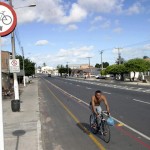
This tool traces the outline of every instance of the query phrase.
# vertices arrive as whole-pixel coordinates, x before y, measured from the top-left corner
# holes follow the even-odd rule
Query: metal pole
[[[1,59],[1,35],[0,37],[0,150],[4,150],[4,137],[3,122],[3,115],[2,100],[2,74]]]
[[[121,55],[120,50],[123,48],[119,48],[119,47],[115,49],[118,49],[118,63],[120,66],[121,62]]]
[[[100,51],[101,57],[101,70],[103,70],[103,64],[102,57],[103,51],[104,50]]]
[[[67,62],[67,67],[68,77],[69,75],[69,68],[68,63],[70,62]]]
[[[13,73],[14,81],[14,90],[15,96],[15,100],[19,100],[19,90],[18,85],[17,74],[15,73]],[[14,30],[11,34],[11,38],[12,50],[12,58],[15,59],[15,41]],[[13,0],[9,0],[10,6],[12,6],[13,8],[12,1]]]
[[[13,73],[14,81],[14,88],[15,100],[19,100],[19,90],[18,86],[17,73]],[[14,30],[11,34],[11,38],[12,50],[12,58],[15,59],[15,41]]]
[[[90,64],[90,58],[93,58],[91,57],[87,57],[89,61],[89,78],[91,73]]]
[[[25,77],[25,71],[24,58],[24,52],[23,47],[21,47],[22,51],[23,64],[23,72],[24,76],[23,74],[23,80],[24,86],[26,86]]]

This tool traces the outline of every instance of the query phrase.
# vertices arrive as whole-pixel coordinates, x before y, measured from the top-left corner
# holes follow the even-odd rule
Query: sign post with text
[[[4,150],[4,138],[3,121],[3,117],[2,100],[2,75],[1,58],[1,51],[2,39],[1,37],[5,36],[11,33],[15,28],[17,24],[17,19],[16,14],[12,7],[9,5],[3,2],[0,2],[0,150]]]

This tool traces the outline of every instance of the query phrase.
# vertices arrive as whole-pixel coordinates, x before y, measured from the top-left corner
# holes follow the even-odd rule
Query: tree
[[[68,74],[68,69],[69,69],[69,74],[72,74],[71,73],[71,68],[70,68],[67,67],[67,64],[65,68],[63,65],[58,65],[57,67],[58,71],[61,75],[61,77],[63,73],[64,73]]]
[[[128,72],[124,64],[119,65],[115,64],[115,65],[108,66],[106,69],[106,73],[111,74],[113,74],[116,78],[116,75],[121,75],[121,80],[124,80],[124,73],[127,73]]]
[[[97,63],[95,66],[95,68],[100,68],[100,64]]]
[[[134,73],[133,82],[135,77],[135,72],[144,72],[150,70],[150,62],[143,59],[136,58],[138,59],[132,59],[125,63],[125,67],[127,68],[128,72],[134,72]]]
[[[103,68],[105,68],[109,66],[109,63],[107,62],[103,62]],[[95,68],[101,68],[101,64],[98,64],[98,62],[95,66]]]
[[[144,59],[150,58],[147,56],[143,56],[143,60]]]
[[[26,76],[30,76],[34,74],[35,74],[35,63],[30,60],[27,58],[25,59],[24,59],[25,73]],[[16,58],[17,59],[21,60],[20,61],[20,68],[22,71],[23,67],[23,57],[21,55],[17,55]]]
[[[43,64],[43,67],[47,66],[46,65],[45,61]]]

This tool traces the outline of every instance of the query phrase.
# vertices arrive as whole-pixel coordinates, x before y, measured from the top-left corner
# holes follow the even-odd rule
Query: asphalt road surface
[[[48,77],[44,75],[39,75],[39,87],[40,109],[42,128],[42,144],[44,150],[97,150],[99,149],[104,150],[150,150],[150,93],[141,91],[138,86],[137,90],[128,88],[117,87],[101,84],[87,82],[81,81],[75,81],[74,79],[70,79],[58,77]],[[90,109],[88,107],[91,97],[96,90],[101,90],[108,100],[112,117],[115,119],[115,127],[110,127],[111,131],[111,139],[109,143],[105,143],[99,134],[95,135],[91,133],[89,123],[89,117],[91,113]],[[105,108],[102,104],[102,108],[105,109]]]

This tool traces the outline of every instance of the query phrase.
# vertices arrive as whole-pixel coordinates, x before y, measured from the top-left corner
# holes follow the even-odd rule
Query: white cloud
[[[49,42],[46,40],[40,40],[35,43],[36,46],[40,46],[47,45]]]
[[[142,10],[143,9],[140,3],[138,2],[136,3],[135,3],[130,7],[128,8],[127,13],[128,15],[139,14]]]
[[[82,7],[79,7],[81,6],[75,3],[73,5],[72,3],[72,8],[71,8],[69,16],[63,16],[63,17],[60,22],[60,23],[65,24],[66,24],[77,22],[81,22],[85,17],[86,19],[87,13]]]
[[[111,24],[110,20],[106,20],[105,22],[101,24],[101,28],[105,29],[109,28]]]
[[[150,44],[146,44],[141,46],[135,47],[124,48],[120,49],[121,57],[125,58],[126,60],[136,58],[142,58],[144,56],[149,56],[150,52],[149,54],[150,48]],[[118,49],[113,49],[112,51],[117,57],[118,55]]]
[[[117,27],[112,31],[116,33],[120,33],[124,30],[120,27]]]
[[[150,44],[146,44],[145,46],[144,44],[143,50],[149,50],[150,52]]]
[[[118,12],[122,10],[123,0],[78,0],[78,3],[84,8],[88,11],[96,12],[105,13],[111,12],[114,11],[114,12]]]
[[[101,16],[96,16],[93,20],[92,22],[91,20],[91,24],[94,24],[103,20],[103,17]]]
[[[81,7],[77,3],[73,3],[71,6],[69,11],[67,10],[66,9],[66,4],[64,4],[62,0],[43,0],[41,1],[37,1],[36,3],[36,7],[34,8],[28,7],[26,8],[16,9],[18,21],[18,23],[24,23],[34,21],[49,23],[60,24],[68,24],[82,21],[87,16],[87,12]],[[27,0],[25,1],[15,1],[14,3],[14,7],[25,6],[26,6],[32,3]]]
[[[68,25],[67,30],[77,30],[78,28],[76,25],[72,24],[73,25]]]
[[[63,48],[59,50],[59,51],[52,55],[53,54],[47,54],[49,55],[43,54],[37,54],[34,56],[33,56],[31,60],[38,63],[38,65],[44,64],[42,63],[45,62],[47,64],[52,64],[50,65],[55,66],[59,64],[65,64],[67,60],[68,61],[71,63],[82,63],[85,58],[86,61],[86,57],[94,57],[94,55],[92,51],[93,51],[94,47],[92,46],[82,46],[82,47],[66,49],[63,49]]]

